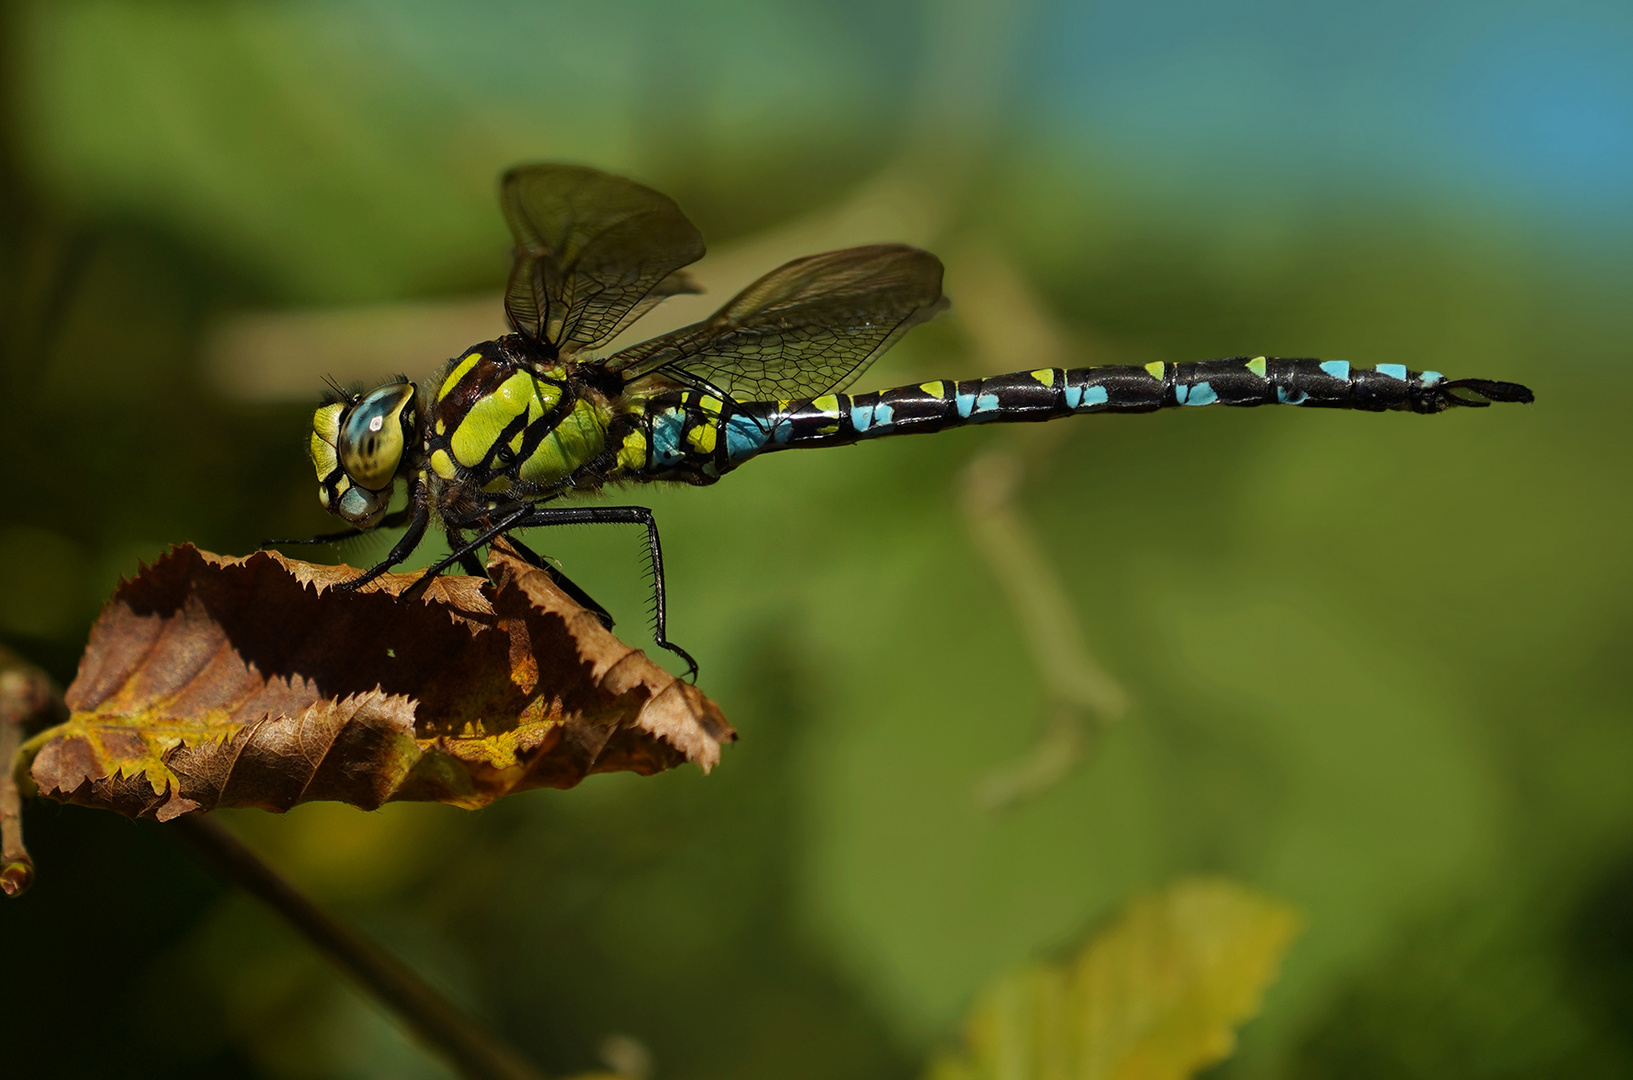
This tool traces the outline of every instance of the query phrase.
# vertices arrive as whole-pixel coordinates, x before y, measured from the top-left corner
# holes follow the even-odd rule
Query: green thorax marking
[[[444,483],[477,488],[489,494],[523,497],[555,487],[603,454],[610,412],[602,396],[579,385],[565,365],[536,365],[504,341],[481,344],[450,363],[434,384],[440,388],[429,412],[426,446],[431,472]]]

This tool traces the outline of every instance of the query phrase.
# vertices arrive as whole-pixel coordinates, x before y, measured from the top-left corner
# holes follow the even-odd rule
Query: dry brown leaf
[[[690,760],[708,771],[735,734],[713,702],[613,636],[534,567],[499,551],[489,561],[491,580],[447,575],[402,596],[419,574],[387,575],[354,594],[331,588],[360,571],[298,562],[269,551],[231,559],[186,546],[176,548],[120,587],[101,613],[66,699],[71,718],[30,740],[31,776],[41,793],[55,799],[165,820],[193,811],[252,806],[280,812],[307,800],[337,800],[370,810],[390,800],[435,800],[474,809],[518,790],[573,787],[590,773],[625,770],[648,775]]]

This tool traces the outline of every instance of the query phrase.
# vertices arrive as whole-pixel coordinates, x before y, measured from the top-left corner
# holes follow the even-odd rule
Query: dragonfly
[[[381,528],[405,528],[384,559],[345,586],[358,588],[408,559],[434,526],[446,535],[451,553],[428,568],[424,581],[454,565],[481,577],[480,549],[500,541],[534,564],[610,628],[613,617],[558,568],[518,541],[515,532],[552,525],[643,525],[652,576],[654,641],[698,673],[694,658],[668,638],[661,536],[650,508],[636,505],[558,505],[610,487],[653,483],[712,484],[752,458],[775,451],[836,446],[986,423],[1037,422],[1082,414],[1146,412],[1175,407],[1276,405],[1424,413],[1534,399],[1525,385],[1477,378],[1453,379],[1393,362],[1360,368],[1343,361],[1266,356],[1030,370],[971,380],[937,379],[855,395],[844,392],[907,331],[945,309],[942,262],[930,252],[895,242],[855,247],[795,259],[759,278],[707,319],[613,352],[605,349],[624,329],[667,297],[701,291],[684,270],[704,255],[703,237],[672,199],[636,182],[580,165],[542,164],[512,168],[501,179],[501,204],[516,245],[503,303],[511,333],[460,352],[422,385],[402,376],[367,391],[330,391],[314,414],[309,447],[322,505],[351,526],[344,531],[287,543],[330,543]],[[400,484],[407,489],[406,504],[389,509]]]

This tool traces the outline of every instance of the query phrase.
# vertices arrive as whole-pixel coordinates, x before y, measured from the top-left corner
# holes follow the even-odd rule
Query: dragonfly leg
[[[367,530],[351,528],[342,531],[305,538],[282,538],[261,540],[259,549],[281,546],[312,545],[335,543],[364,535]],[[398,528],[409,522],[413,509],[412,505],[384,516],[377,528]]]
[[[469,575],[477,577],[487,577],[486,570],[472,549],[463,553],[458,560],[463,570]],[[446,531],[450,547],[459,550],[463,550],[463,539],[459,532],[451,528]]]
[[[315,545],[335,543],[363,535],[364,529],[353,528],[338,532],[318,535],[305,538],[275,538],[263,539],[258,546],[261,550],[275,547],[305,545]]]
[[[448,527],[448,534],[454,549],[450,554],[427,569],[421,581],[428,582],[457,561],[463,565],[468,558],[474,561],[476,551],[510,529],[516,527],[515,523],[527,514],[531,507],[521,504],[499,518],[496,524],[490,525],[470,541],[462,541],[455,527]],[[406,557],[406,552],[401,556],[397,556],[398,548],[403,547],[400,542],[388,558],[388,563],[376,568],[370,573],[379,572],[387,565]],[[423,524],[419,532],[425,531]],[[462,520],[459,524],[468,523]]]
[[[579,524],[636,524],[646,527],[649,559],[653,574],[652,593],[654,605],[653,632],[654,642],[683,660],[688,667],[687,678],[694,683],[699,667],[690,654],[666,638],[665,579],[660,539],[654,516],[649,508],[637,506],[560,507],[543,507],[531,506],[503,528],[514,529]]]
[[[429,513],[416,503],[411,505],[416,511],[408,521],[408,528],[383,560],[359,576],[335,587],[342,591],[355,591],[398,565],[410,555],[422,540],[429,523]],[[440,566],[425,577],[428,582],[440,570]]]
[[[520,504],[492,521],[482,532],[427,570],[426,580],[498,537],[514,529],[580,524],[640,524],[647,529],[648,551],[653,573],[654,642],[687,662],[687,679],[695,682],[699,666],[689,653],[666,638],[665,582],[660,541],[655,519],[650,509],[637,506],[572,508],[566,507],[540,507],[529,504]]]
[[[608,611],[557,567],[512,536],[506,536],[505,541],[516,554],[531,565],[547,574],[561,590],[596,617],[606,629],[611,630],[614,625],[614,619]]]

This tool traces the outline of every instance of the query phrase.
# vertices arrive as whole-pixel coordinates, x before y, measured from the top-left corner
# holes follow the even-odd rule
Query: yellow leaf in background
[[[1302,916],[1291,906],[1224,879],[1195,879],[1135,900],[1116,922],[1094,937],[1075,957],[1059,965],[1031,965],[1008,973],[981,995],[967,1020],[965,1052],[932,1061],[925,1080],[1180,1080],[1226,1058],[1234,1047],[1236,1028],[1258,1012],[1265,989],[1273,982],[1283,954],[1302,926]]]

